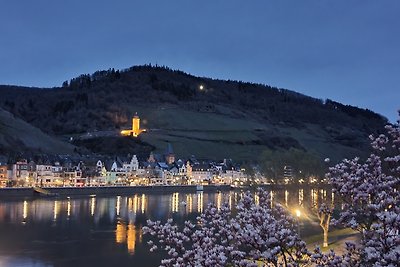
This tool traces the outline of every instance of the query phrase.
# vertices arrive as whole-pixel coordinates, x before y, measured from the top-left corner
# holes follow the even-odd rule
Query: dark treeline
[[[93,129],[99,126],[113,127],[106,123],[103,117],[109,119],[107,114],[111,112],[120,116],[128,116],[122,106],[137,103],[139,99],[141,103],[167,103],[183,105],[187,108],[201,110],[215,110],[214,105],[224,105],[248,112],[253,112],[269,122],[286,124],[300,128],[303,123],[314,123],[322,125],[344,125],[362,129],[374,134],[382,125],[386,123],[386,119],[371,111],[338,103],[329,99],[325,101],[307,96],[296,92],[260,84],[227,80],[227,81],[196,77],[164,66],[145,65],[132,67],[121,71],[112,69],[79,76],[63,83],[62,87],[51,90],[33,90],[29,88],[10,86],[1,86],[0,90],[3,96],[0,102],[1,107],[5,109],[48,132],[80,132],[79,124],[86,124],[85,128]],[[90,121],[77,123],[75,129],[55,127],[49,127],[45,121],[49,119],[47,115],[54,112],[60,121],[72,116],[77,112],[84,112],[89,110],[97,114]],[[200,85],[204,85],[204,91],[199,90]]]

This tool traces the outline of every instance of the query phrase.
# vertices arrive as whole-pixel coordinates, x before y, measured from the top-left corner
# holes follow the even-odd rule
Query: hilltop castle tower
[[[122,135],[127,136],[131,136],[136,137],[146,129],[140,129],[140,119],[137,113],[137,111],[132,119],[132,129],[130,130],[122,130],[121,133]]]
[[[140,119],[136,112],[134,116],[132,119],[132,126],[133,136],[137,137],[141,132],[140,125]]]

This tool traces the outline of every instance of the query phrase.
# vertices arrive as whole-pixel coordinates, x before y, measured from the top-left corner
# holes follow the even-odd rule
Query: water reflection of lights
[[[56,199],[54,202],[54,208],[53,212],[54,214],[53,219],[56,220],[57,218],[57,217],[59,210],[59,203]]]
[[[259,196],[257,192],[254,194],[254,199],[255,205],[259,205],[259,199],[260,201]]]
[[[20,224],[26,221],[26,228],[32,222],[38,224],[44,222],[53,222],[52,227],[64,227],[67,220],[73,218],[78,222],[94,224],[110,223],[111,229],[116,231],[111,233],[111,240],[107,241],[115,245],[118,241],[125,253],[138,254],[141,247],[141,237],[145,243],[146,239],[142,234],[139,225],[134,226],[135,219],[143,225],[147,218],[154,216],[166,216],[171,215],[171,207],[169,201],[174,202],[174,210],[182,212],[179,218],[192,217],[198,213],[202,213],[209,202],[213,202],[218,208],[223,207],[225,200],[231,209],[235,209],[235,195],[239,199],[240,191],[234,191],[209,193],[205,192],[189,193],[170,194],[162,198],[157,194],[132,194],[131,196],[93,197],[70,199],[49,199],[37,201],[23,200],[11,203],[0,203],[0,223],[5,222],[10,218]],[[307,223],[315,218],[313,213],[309,212],[311,205],[322,201],[321,194],[327,196],[326,203],[335,202],[339,210],[342,204],[339,198],[332,193],[331,189],[327,189],[326,193],[318,189],[305,188],[301,189],[293,189],[272,191],[268,188],[269,198],[273,205],[287,202],[289,206],[288,210],[295,216],[294,210],[298,208],[301,212],[301,220]],[[109,219],[101,220],[110,214],[115,216]],[[139,213],[145,210],[145,214],[139,217]],[[121,222],[116,225],[116,219]]]
[[[68,198],[67,205],[67,216],[69,217],[71,214],[71,204],[69,199]]]
[[[24,223],[27,218],[28,214],[28,204],[26,200],[23,202],[23,217]]]
[[[204,212],[203,211],[203,192],[198,192],[197,195],[197,211],[200,213]]]
[[[117,196],[116,209],[116,215],[119,216],[120,214],[121,200],[121,196]]]
[[[327,195],[327,191],[325,189],[321,189],[320,191],[322,199],[326,200]]]
[[[143,237],[143,231],[141,227],[140,226],[138,233],[139,231],[139,243],[142,243]]]
[[[71,216],[80,216],[79,214],[82,209],[80,205],[86,204],[86,214],[99,218],[106,213],[115,216],[130,220],[134,219],[140,213],[144,214],[147,212],[149,201],[154,197],[150,194],[136,194],[129,197],[119,196],[111,197],[107,199],[99,198],[93,196],[83,200],[63,199],[50,200],[46,201],[48,206],[46,210],[41,209],[37,211],[34,205],[28,200],[23,200],[19,202],[19,207],[20,221],[38,217],[46,213],[51,220],[60,220],[60,213],[67,218],[71,218]],[[190,194],[178,192],[172,193],[167,197],[167,207],[169,211],[175,213],[179,212],[190,213],[203,213],[206,206],[210,202],[214,203],[217,209],[221,209],[225,203],[231,209],[235,209],[235,194],[239,202],[241,193],[240,190],[236,192],[232,191],[228,193],[222,192],[208,193],[200,192]],[[269,195],[268,199],[272,208],[277,203],[281,203],[286,207],[297,207],[303,210],[312,207],[317,207],[323,201],[327,203],[335,203],[340,210],[341,203],[331,190],[312,189],[301,188],[294,190],[268,190]],[[262,200],[253,191],[252,195],[257,205]],[[323,195],[326,195],[326,200],[323,200]]]
[[[129,223],[131,224],[128,224],[127,235],[127,244],[128,252],[132,255],[134,254],[136,243],[136,228],[134,224],[133,223]]]
[[[136,213],[137,213],[138,209],[138,200],[139,202],[137,195],[134,195],[132,202],[133,202],[133,212]]]
[[[149,216],[151,216],[153,210],[165,205],[166,210],[163,212],[182,212],[182,216],[192,213],[203,213],[206,206],[210,202],[214,203],[217,208],[221,209],[226,201],[227,207],[234,209],[237,202],[233,201],[236,195],[239,202],[241,191],[232,191],[230,192],[219,192],[211,193],[199,192],[190,194],[181,192],[168,195],[165,203],[158,203],[152,199],[156,197],[151,194],[138,194],[127,197],[123,196],[118,196],[105,198],[91,197],[77,200],[71,199],[54,199],[38,202],[32,202],[28,200],[22,200],[18,202],[18,214],[19,222],[41,220],[45,218],[56,221],[81,216],[82,210],[87,216],[91,216],[97,220],[106,214],[113,220],[117,217],[128,221],[135,220],[139,213],[146,214],[150,202],[152,205]],[[270,205],[274,207],[276,203],[282,203],[284,207],[298,208],[304,211],[312,207],[318,207],[323,202],[329,204],[334,203],[339,210],[342,203],[338,197],[334,195],[330,189],[321,190],[320,188],[316,189],[298,188],[294,190],[287,189],[273,191],[268,189]],[[256,204],[261,200],[255,195],[253,190],[252,195]],[[326,200],[323,200],[323,195],[326,195]],[[40,209],[36,208],[40,203]]]
[[[287,190],[285,190],[285,205],[288,206],[289,191]]]
[[[141,213],[145,213],[147,204],[147,196],[144,194],[143,194],[139,197],[136,195],[127,199],[128,210],[131,212],[136,213],[138,213],[140,208]]]
[[[300,206],[302,207],[304,203],[303,204],[304,198],[304,191],[303,189],[299,189],[299,206]]]
[[[222,194],[223,193],[219,192],[217,194],[217,201],[216,205],[218,210],[222,209],[221,208],[222,202]]]
[[[186,197],[186,204],[187,212],[190,213],[192,212],[193,206],[193,198],[191,194],[188,194]]]
[[[145,213],[146,202],[146,198],[145,194],[142,194],[141,199],[141,212],[144,213]]]
[[[179,193],[175,192],[177,193],[173,193],[172,195],[171,208],[172,212],[178,212],[179,210]]]
[[[273,207],[274,195],[274,191],[271,190],[270,193],[270,203],[272,209]]]
[[[91,216],[94,216],[96,203],[96,198],[94,197],[93,196],[90,200],[90,212]]]
[[[133,200],[130,196],[127,200],[127,207],[129,212],[132,212],[133,210]]]
[[[133,255],[134,254],[137,240],[136,239],[136,227],[134,223],[130,221],[128,225],[122,221],[119,220],[117,223],[115,233],[115,242],[118,244],[122,244],[126,243],[127,247],[128,253]],[[139,242],[142,242],[142,235],[141,231],[139,231],[140,235],[139,236]]]
[[[318,190],[316,189],[311,189],[311,203],[312,207],[318,207]]]
[[[118,221],[116,227],[115,235],[116,241],[116,243],[124,243],[126,240],[126,226],[122,221]]]

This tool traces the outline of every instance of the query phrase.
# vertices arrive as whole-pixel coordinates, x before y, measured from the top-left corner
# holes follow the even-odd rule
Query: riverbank
[[[128,195],[142,193],[158,193],[162,194],[178,192],[187,193],[195,193],[199,188],[195,185],[168,185],[164,186],[110,186],[88,187],[48,187],[42,188],[52,195],[65,196],[79,196],[102,195]],[[33,187],[25,187],[23,188],[0,188],[0,199],[15,198],[21,198],[40,197],[40,195],[35,191]],[[301,185],[292,184],[288,185],[260,185],[256,186],[267,190],[286,190],[314,188],[319,189],[329,189],[330,185]],[[229,185],[204,185],[202,191],[207,192],[205,193],[211,192],[235,190],[255,190],[255,186],[251,186],[233,187]]]
[[[128,195],[140,193],[171,193],[175,192],[192,193],[198,191],[197,185],[182,185],[180,186],[112,186],[90,187],[46,187],[45,190],[52,194],[60,196],[79,196],[102,195]],[[27,188],[0,188],[0,199],[15,198],[20,198],[41,197],[32,187]],[[231,190],[231,186],[227,185],[203,185],[203,191],[206,192],[227,191]]]

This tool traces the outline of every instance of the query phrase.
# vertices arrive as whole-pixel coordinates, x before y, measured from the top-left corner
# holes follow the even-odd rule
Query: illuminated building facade
[[[131,136],[136,137],[140,135],[141,133],[145,131],[145,129],[141,129],[140,126],[140,119],[138,115],[137,116],[137,112],[132,119],[132,129],[130,130],[123,130],[121,131],[121,135],[126,136]]]
[[[12,177],[14,180],[25,179],[28,177],[28,164],[27,160],[23,159],[23,160],[18,161],[14,164],[13,165],[12,170],[13,168],[13,177]]]
[[[8,177],[8,168],[7,164],[0,162],[0,187],[5,187],[7,185]]]

